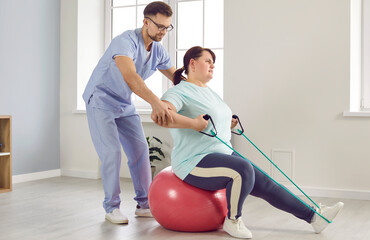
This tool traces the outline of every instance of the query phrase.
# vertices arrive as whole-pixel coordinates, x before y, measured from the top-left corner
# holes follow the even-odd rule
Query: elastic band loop
[[[239,132],[239,133],[232,131],[231,130],[232,133],[237,135],[241,135],[244,131],[242,124],[239,118],[235,113],[232,117],[232,118],[237,119],[240,126],[242,130],[242,133]],[[237,130],[239,130],[238,128]]]
[[[206,120],[210,120],[212,124],[215,131],[216,131],[215,135],[214,134],[214,133],[211,129],[211,133],[213,134],[209,134],[202,131],[198,131],[201,133],[210,137],[212,137],[216,136],[217,134],[217,130],[211,116],[207,114],[206,114],[202,117]]]

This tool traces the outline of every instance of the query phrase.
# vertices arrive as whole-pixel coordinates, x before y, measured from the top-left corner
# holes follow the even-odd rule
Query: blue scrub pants
[[[92,140],[101,162],[101,174],[105,196],[103,204],[104,209],[108,213],[112,212],[115,208],[119,208],[121,201],[119,196],[120,192],[120,177],[119,175],[121,163],[121,144],[128,159],[128,165],[133,183],[136,195],[135,199],[141,208],[149,208],[148,199],[148,193],[151,182],[151,172],[149,158],[149,152],[147,142],[145,137],[139,115],[123,116],[123,111],[119,112],[115,112],[93,107],[86,104],[86,109],[90,132]]]
[[[205,156],[190,173],[185,177],[184,181],[194,186],[202,189],[215,191],[221,189],[226,188],[226,194],[229,219],[238,219],[242,214],[242,210],[243,204],[248,194],[264,199],[273,206],[279,209],[292,214],[298,218],[310,223],[315,212],[309,208],[290,194],[284,189],[262,173],[249,162],[245,160],[236,154],[230,155],[219,153],[213,153]]]

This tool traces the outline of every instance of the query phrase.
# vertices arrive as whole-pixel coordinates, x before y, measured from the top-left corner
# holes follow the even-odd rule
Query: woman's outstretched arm
[[[168,105],[168,107],[169,111],[173,119],[173,122],[167,122],[167,124],[158,125],[167,128],[185,128],[192,129],[196,131],[200,131],[204,130],[207,126],[208,125],[208,121],[203,118],[204,115],[200,115],[197,117],[193,119],[182,115],[177,113],[177,111],[173,104],[167,101],[162,101]]]

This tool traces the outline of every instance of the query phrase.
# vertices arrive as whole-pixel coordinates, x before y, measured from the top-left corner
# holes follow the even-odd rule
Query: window
[[[175,28],[171,32],[167,33],[162,42],[163,46],[167,49],[170,54],[173,65],[177,68],[183,67],[182,60],[186,50],[193,46],[200,46],[210,48],[216,53],[216,59],[214,79],[208,85],[222,97],[223,95],[223,0],[168,0],[164,2],[169,4],[173,10],[172,23]],[[153,0],[106,0],[106,48],[113,37],[122,33],[123,31],[142,27],[143,22],[143,11],[146,5]],[[157,70],[156,73],[145,81],[148,87],[159,97],[171,86],[170,82]],[[133,102],[139,110],[150,109],[150,105],[133,93]]]
[[[183,66],[183,57],[188,49],[194,46],[200,46],[212,49],[212,50],[216,55],[216,59],[214,77],[208,85],[222,97],[223,97],[223,58],[224,54],[223,31],[223,6],[223,0],[177,0],[171,7],[176,10],[175,21],[176,36],[171,36],[171,42],[175,42],[175,48],[170,50],[171,55],[176,59],[176,68],[179,68]]]
[[[350,112],[370,111],[370,0],[351,0],[351,63],[350,70],[351,74],[350,95]]]

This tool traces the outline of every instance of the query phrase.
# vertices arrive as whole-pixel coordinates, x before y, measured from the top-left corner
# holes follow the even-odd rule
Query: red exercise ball
[[[208,191],[200,189],[184,182],[174,174],[171,167],[168,167],[164,169],[154,178],[149,190],[149,203],[152,214],[159,224],[168,229],[177,231],[190,232],[200,232],[216,230],[221,227],[224,221],[227,211],[226,193],[225,189],[214,191]]]

